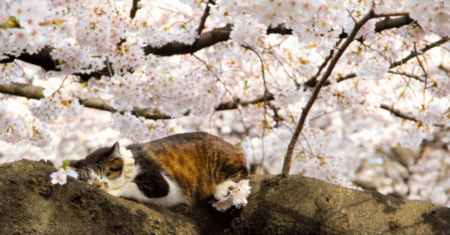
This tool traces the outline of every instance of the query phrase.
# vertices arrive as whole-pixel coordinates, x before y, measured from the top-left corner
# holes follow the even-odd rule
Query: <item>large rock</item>
[[[364,192],[345,188],[330,184],[320,180],[299,176],[284,178],[272,176],[250,176],[252,193],[248,199],[250,203],[242,210],[233,210],[227,213],[221,213],[204,204],[200,204],[194,207],[182,206],[170,209],[162,208],[112,196],[83,182],[69,178],[66,185],[51,185],[50,174],[57,170],[51,163],[22,160],[17,162],[0,165],[0,234],[216,234],[393,234],[450,234],[450,209],[436,206],[428,202],[403,200],[392,198],[376,193]]]

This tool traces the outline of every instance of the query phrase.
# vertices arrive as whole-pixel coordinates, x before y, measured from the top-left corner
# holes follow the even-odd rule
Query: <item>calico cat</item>
[[[117,141],[112,147],[99,148],[82,160],[71,161],[69,166],[75,169],[79,174],[79,178],[104,190],[113,195],[123,197],[167,207],[183,203],[191,205],[200,200],[205,200],[214,198],[219,201],[228,195],[230,187],[234,187],[236,183],[248,176],[245,157],[241,150],[218,137],[201,132],[173,135],[147,143],[139,144],[134,144],[122,149]]]

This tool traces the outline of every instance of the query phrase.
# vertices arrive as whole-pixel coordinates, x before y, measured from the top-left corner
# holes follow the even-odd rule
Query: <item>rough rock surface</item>
[[[183,206],[167,209],[112,196],[83,182],[70,178],[66,185],[52,185],[50,174],[57,170],[51,163],[23,160],[17,162],[0,165],[0,234],[216,234],[373,234],[450,234],[450,209],[437,206],[425,201],[402,200],[375,193],[349,189],[330,184],[320,180],[299,176],[292,176],[285,178],[274,176],[250,176],[252,193],[248,199],[250,203],[242,210],[232,210],[225,213],[218,212],[204,202],[193,207]]]

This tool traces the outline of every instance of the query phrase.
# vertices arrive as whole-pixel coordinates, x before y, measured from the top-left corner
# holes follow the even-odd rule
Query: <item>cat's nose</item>
[[[95,178],[92,184],[94,186],[95,186],[99,187],[100,182],[99,179],[96,178],[96,180]]]
[[[99,186],[100,189],[104,190],[108,188],[108,184],[105,182],[101,182]]]

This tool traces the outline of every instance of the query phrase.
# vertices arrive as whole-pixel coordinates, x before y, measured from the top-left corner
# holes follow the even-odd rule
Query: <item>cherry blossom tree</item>
[[[449,154],[447,148],[450,136],[448,132],[450,98],[450,3],[442,0],[333,0],[254,0],[242,1],[208,0],[153,1],[143,0],[92,1],[76,0],[5,0],[0,3],[0,129],[1,163],[27,158],[32,160],[47,159],[59,164],[65,159],[79,159],[95,148],[111,144],[118,140],[123,144],[148,141],[176,133],[199,130],[220,136],[244,149],[253,172],[288,175],[299,173],[350,187],[374,188],[380,192],[397,194],[401,197],[425,199],[443,205],[450,205],[447,193],[450,189]],[[399,147],[412,149],[411,153],[402,155],[395,152]]]

